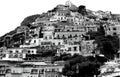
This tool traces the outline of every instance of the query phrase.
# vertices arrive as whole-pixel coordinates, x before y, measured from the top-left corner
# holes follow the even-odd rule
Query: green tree
[[[90,57],[89,58],[84,57],[79,55],[80,56],[75,57],[70,60],[66,62],[65,67],[63,69],[63,73],[62,71],[63,75],[70,77],[93,77],[93,75],[98,75],[99,73],[98,68],[99,68],[101,63],[97,61],[97,59],[93,57],[90,58],[94,58],[95,59],[91,61],[90,59],[89,61]]]
[[[21,22],[21,26],[26,26],[30,27],[31,25],[30,24],[35,21],[36,17],[37,18],[41,16],[38,14],[34,15],[32,15],[27,17]]]
[[[97,48],[99,49],[101,53],[105,55],[105,57],[107,57],[109,59],[113,59],[115,54],[117,54],[117,52],[119,48],[119,38],[117,36],[113,36],[107,35],[109,36],[100,36],[96,38],[95,37],[95,41],[98,45]]]

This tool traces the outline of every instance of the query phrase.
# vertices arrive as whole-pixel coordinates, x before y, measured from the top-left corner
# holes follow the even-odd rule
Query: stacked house
[[[85,56],[93,55],[92,53],[95,47],[94,40],[95,39],[90,39],[90,37],[91,36],[86,33],[93,32],[97,32],[100,25],[96,24],[96,22],[94,19],[90,19],[86,17],[88,16],[84,16],[76,11],[76,6],[72,4],[72,3],[68,1],[66,4],[67,5],[59,5],[55,8],[57,8],[57,11],[53,10],[46,13],[45,13],[44,17],[39,17],[32,23],[29,24],[31,25],[30,27],[26,26],[22,26],[17,28],[16,31],[16,35],[8,36],[6,36],[6,39],[4,47],[0,48],[0,61],[4,64],[0,64],[0,77],[63,77],[63,75],[61,73],[64,66],[64,62],[63,65],[62,65],[54,63],[51,62],[51,57],[49,56],[47,60],[41,57],[43,53],[48,52],[55,52],[55,55],[59,56],[63,54],[70,54],[72,55],[77,54]],[[119,27],[120,27],[119,25],[103,25],[106,35],[110,35],[108,34],[115,35],[120,35]],[[94,15],[100,19],[104,17],[108,17],[106,16],[108,15],[110,19],[110,12],[103,12],[99,11],[97,12],[93,12]],[[13,45],[13,43],[10,45],[9,43],[11,42],[15,42]],[[86,39],[87,36],[89,39]],[[15,40],[15,41],[13,40],[14,38]],[[21,37],[23,38],[18,38]],[[34,60],[33,58],[34,56]]]

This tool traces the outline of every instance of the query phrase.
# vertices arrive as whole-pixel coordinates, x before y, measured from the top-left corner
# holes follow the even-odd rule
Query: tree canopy
[[[64,68],[63,69],[63,73],[62,71],[63,75],[70,77],[70,76],[73,77],[93,77],[93,75],[98,75],[99,73],[98,69],[103,62],[98,61],[97,58],[99,57],[94,57],[92,56],[86,57],[79,55],[72,58],[72,59],[67,61]]]
[[[32,15],[27,17],[21,22],[21,26],[26,26],[30,27],[30,23],[34,22],[36,18],[37,18],[41,15],[37,14],[36,15]]]

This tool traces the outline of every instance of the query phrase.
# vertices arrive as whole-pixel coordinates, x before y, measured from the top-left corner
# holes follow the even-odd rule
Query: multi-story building
[[[70,26],[66,25],[63,27],[59,27],[55,29],[55,36],[53,37],[58,38],[64,38],[62,39],[67,38],[68,38],[77,37],[75,36],[81,37],[81,35],[86,33],[85,30],[85,28],[81,26],[74,26],[68,25]]]
[[[29,47],[27,48],[31,47],[35,47],[39,45],[40,45],[40,39],[42,38],[29,38],[31,39],[26,39],[24,44],[19,46],[21,47],[19,48]]]
[[[72,37],[69,38],[65,39],[64,38],[64,42],[65,44],[74,45],[80,45],[80,43],[84,38],[81,36],[82,37],[76,36]]]
[[[47,39],[45,40],[49,39],[53,39],[54,27],[55,26],[44,26],[42,33],[43,33],[43,39]]]
[[[5,55],[5,53],[6,47],[2,47],[1,49],[0,47],[0,60],[2,60],[2,59]]]
[[[66,38],[77,36],[80,37],[82,37],[80,36],[85,34],[85,32],[76,32],[68,31],[64,31],[62,32],[56,32],[55,34],[55,38],[63,39]]]
[[[88,24],[85,25],[86,32],[92,32],[90,31],[95,32],[97,32],[98,28],[98,26],[93,24],[92,25],[90,24],[86,25]]]
[[[87,56],[88,55],[92,55],[92,53],[94,49],[94,42],[93,44],[94,40],[84,40],[82,41],[81,42],[81,51],[82,55]]]
[[[113,61],[106,62],[105,64],[101,66],[99,70],[100,70],[100,74],[99,77],[119,77],[120,76],[120,72],[119,63],[118,63],[113,60]]]
[[[30,28],[29,33],[29,37],[34,38],[39,38],[40,32],[41,27],[37,26],[34,26]]]
[[[0,77],[5,77],[6,71],[6,67],[8,66],[4,65],[0,65]]]
[[[63,65],[58,64],[54,64],[43,62],[24,62],[22,63],[18,64],[20,65],[15,66],[11,66],[9,67],[9,71],[7,72],[5,76],[8,77],[63,77],[62,73],[61,75],[62,69],[64,67],[64,63]]]
[[[2,60],[6,60],[10,61],[8,60],[13,61],[23,61],[23,59],[26,58],[27,53],[28,54],[37,54],[37,49],[31,48],[26,48],[28,49],[24,48],[11,48],[7,49],[3,52],[5,52],[3,58],[2,56]]]
[[[50,18],[50,20],[51,22],[56,21],[67,21],[67,18],[66,14],[70,12],[65,10],[61,10],[57,12],[56,13],[56,14]]]
[[[73,55],[76,54],[81,54],[81,47],[78,45],[69,45],[67,44],[63,46],[57,50],[57,55],[64,54],[65,53]]]
[[[120,25],[111,25],[113,26],[109,26],[107,31],[106,32],[107,35],[116,35],[120,36]]]

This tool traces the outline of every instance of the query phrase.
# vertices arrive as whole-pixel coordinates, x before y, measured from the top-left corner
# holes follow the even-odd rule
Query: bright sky
[[[40,13],[45,12],[54,8],[56,5],[61,4],[66,4],[64,3],[68,0],[0,0],[0,28],[1,26],[0,31],[0,36],[1,36],[10,31],[15,29],[16,27],[20,25],[20,24],[24,18],[30,15],[38,14],[42,14]],[[81,5],[85,5],[87,9],[89,9],[95,11],[99,10],[108,11],[112,11],[112,13],[116,13],[120,14],[120,0],[70,0],[71,2],[77,6]]]

